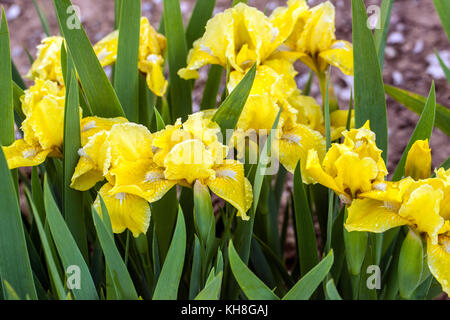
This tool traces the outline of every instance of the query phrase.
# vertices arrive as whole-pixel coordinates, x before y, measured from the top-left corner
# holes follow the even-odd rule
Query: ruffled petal
[[[352,44],[343,40],[339,40],[341,41],[336,41],[332,44],[331,49],[323,51],[318,56],[327,63],[324,65],[330,64],[340,69],[344,74],[349,75],[353,75],[354,71],[353,54],[353,49]]]
[[[234,160],[227,160],[225,163],[214,168],[215,172],[215,177],[206,180],[206,183],[212,192],[232,205],[238,210],[238,215],[244,220],[248,220],[249,218],[246,213],[249,208],[250,208],[252,200],[252,192],[251,185],[247,183],[244,174],[244,169],[242,164]]]
[[[307,160],[305,169],[308,174],[313,178],[315,182],[322,184],[324,186],[333,190],[339,194],[345,194],[345,192],[342,188],[338,186],[332,176],[325,172],[321,166],[318,154],[316,150],[311,149],[308,152]],[[350,196],[349,199],[350,201]]]
[[[422,184],[410,193],[408,201],[402,205],[399,211],[399,214],[406,219],[410,221],[410,223],[415,225],[420,232],[426,232],[430,238],[433,244],[437,244],[438,240],[438,233],[444,224],[444,220],[440,215],[440,203],[443,198],[443,191],[435,188],[428,184]]]
[[[134,123],[115,124],[110,130],[108,139],[111,149],[112,165],[116,166],[119,162],[123,160],[131,162],[141,159],[145,159],[152,158],[153,155],[152,150],[152,136],[149,130],[145,126]]]
[[[100,131],[91,137],[86,145],[78,151],[80,157],[71,180],[71,187],[78,190],[84,191],[90,189],[98,182],[102,181],[110,168],[111,164],[111,147],[108,140],[109,134],[107,131]]]
[[[385,206],[384,202],[370,199],[357,199],[352,202],[351,207],[348,207],[348,217],[345,223],[345,227],[348,232],[357,231],[365,231],[377,233],[381,233],[396,227],[408,224],[408,220],[402,217],[395,211],[392,208]]]
[[[43,150],[39,145],[30,145],[25,142],[23,138],[15,141],[12,145],[6,147],[2,147],[8,164],[9,169],[14,169],[19,167],[36,166],[44,162],[49,154],[52,152],[52,149]]]
[[[358,154],[351,152],[346,152],[338,158],[335,165],[337,172],[336,181],[338,185],[341,185],[345,188],[349,188],[352,196],[355,196],[358,191],[365,192],[372,190],[372,181],[377,177],[378,173],[377,163],[372,158],[366,157],[361,159]]]
[[[125,123],[129,121],[123,117],[109,118],[104,118],[93,116],[82,119],[80,124],[81,136],[81,142],[84,147],[88,142],[89,138],[101,131],[110,131],[113,125],[118,124]]]
[[[213,155],[200,140],[193,139],[181,142],[174,146],[167,155],[164,161],[164,167],[166,168],[164,172],[166,179],[173,180],[180,180],[185,179],[190,185],[197,179],[207,179],[213,177],[215,173],[212,168],[214,164],[215,159]]]
[[[94,45],[94,50],[102,66],[106,66],[112,64],[116,61],[117,57],[118,36],[119,32],[117,30],[109,34]]]
[[[309,176],[308,172],[305,170],[308,153],[310,149],[315,150],[320,160],[324,157],[326,150],[326,145],[324,137],[317,131],[311,129],[305,125],[298,124],[290,130],[284,130],[279,140],[277,139],[279,151],[279,160],[289,172],[293,173],[299,160],[301,162],[302,178],[305,183],[310,183],[315,182],[313,178]],[[277,143],[275,143],[273,148],[277,148]]]
[[[81,191],[85,191],[90,189],[95,186],[96,183],[104,180],[103,172],[97,169],[96,168],[94,162],[90,160],[85,157],[80,157],[79,162],[78,162],[73,175],[71,179],[71,183],[70,187],[77,190]]]
[[[438,244],[434,244],[430,238],[427,238],[427,255],[428,265],[431,272],[438,282],[441,284],[443,291],[450,295],[450,237],[446,236],[440,236]]]
[[[60,53],[62,44],[64,40],[62,37],[56,36],[51,36],[53,37],[48,37],[42,40],[40,45],[38,45],[37,50],[38,50],[37,57],[34,61],[31,68],[26,76],[27,78],[36,80],[34,79],[48,80],[57,82],[61,85],[64,85],[64,82],[61,65],[60,61],[61,61]]]
[[[164,179],[164,168],[159,167],[150,160],[143,159],[132,162],[122,162],[121,165],[111,170],[110,172],[115,178],[115,183],[113,187],[110,191],[111,194],[120,193],[126,193],[135,195],[145,199],[150,203],[158,200],[164,196],[178,181]]]
[[[121,233],[127,228],[132,232],[134,237],[138,237],[141,233],[145,234],[149,226],[151,213],[150,211],[150,207],[147,201],[137,196],[124,193],[118,193],[114,195],[110,195],[109,192],[112,187],[108,182],[99,191],[99,195],[103,198],[109,215],[112,227],[114,233]],[[94,203],[94,207],[100,215],[102,215],[101,208],[100,199],[98,196]]]

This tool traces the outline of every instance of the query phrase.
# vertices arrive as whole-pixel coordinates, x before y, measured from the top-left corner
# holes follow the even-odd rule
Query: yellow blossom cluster
[[[344,142],[340,144],[334,143],[326,154],[324,160],[320,163],[316,151],[311,150],[308,155],[306,170],[315,181],[335,191],[348,207],[348,217],[345,223],[345,228],[350,232],[354,231],[382,233],[392,228],[403,226],[408,226],[418,234],[422,235],[427,243],[427,257],[430,270],[446,292],[450,293],[450,170],[438,169],[435,177],[431,177],[431,151],[426,140],[419,140],[414,143],[408,153],[405,168],[405,177],[399,181],[386,181],[387,170],[381,155],[382,151],[377,148],[375,142],[375,136],[367,123],[361,128],[344,132]]]

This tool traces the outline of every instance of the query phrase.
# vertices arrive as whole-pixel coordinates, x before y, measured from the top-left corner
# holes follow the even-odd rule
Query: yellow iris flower
[[[27,74],[26,77],[33,80],[38,80],[36,79],[55,81],[60,85],[64,85],[64,81],[62,72],[61,61],[61,47],[64,40],[61,36],[52,36],[43,39],[40,45],[37,46],[37,58],[33,63],[31,68]]]
[[[23,112],[26,117],[21,126],[25,138],[17,140],[10,146],[2,147],[10,169],[27,166],[35,166],[44,162],[47,156],[56,157],[62,157],[61,151],[63,140],[65,89],[55,82],[48,80],[42,80],[38,78],[35,84],[25,91],[21,99]]]
[[[105,119],[90,117],[82,120],[82,134],[83,148],[79,151],[80,159],[73,175],[71,187],[80,190],[87,190],[106,178],[107,182],[100,190],[100,194],[104,200],[110,216],[114,232],[121,232],[127,227],[136,236],[147,231],[150,215],[148,204],[158,200],[176,184],[190,187],[197,180],[208,186],[211,191],[231,204],[238,210],[238,215],[248,220],[246,213],[252,204],[252,188],[250,182],[245,178],[243,165],[235,160],[225,159],[228,149],[218,141],[219,126],[200,113],[189,115],[188,120],[182,124],[180,119],[173,125],[169,125],[161,131],[151,134],[145,126],[127,122],[125,118]],[[98,198],[95,205],[100,212],[100,203]]]
[[[291,33],[284,43],[289,49],[288,51],[280,51],[276,56],[294,60],[299,59],[317,74],[323,74],[330,64],[339,68],[345,75],[353,75],[353,51],[352,44],[343,40],[336,40],[335,31],[335,9],[332,3],[328,1],[308,10],[304,10],[296,16],[297,19]],[[289,0],[288,7],[276,9],[272,15],[274,19],[283,21],[283,18],[290,15],[290,11],[300,6],[304,6],[305,0]]]
[[[163,68],[164,70],[164,52],[166,48],[166,38],[162,35],[156,32],[146,17],[141,17],[140,24],[140,38],[139,45],[138,68],[142,73],[146,74],[146,81],[149,88],[152,92],[159,96],[163,96],[165,94],[168,84],[164,77]],[[111,33],[94,45],[94,50],[98,57],[102,66],[110,65],[116,61],[117,55],[118,39],[119,33],[117,30]]]
[[[409,176],[398,182],[383,182],[380,190],[358,195],[360,199],[354,200],[348,210],[348,218],[344,225],[348,231],[366,231],[380,233],[398,226],[407,225],[418,233],[425,235],[427,242],[427,253],[428,265],[432,273],[442,286],[445,292],[450,293],[450,186],[449,182],[450,170],[438,169],[436,178],[430,178],[431,152],[428,146],[428,141],[416,141],[409,151],[407,160],[408,168],[407,172],[415,175],[414,179]],[[423,176],[428,173],[427,177]]]
[[[242,73],[254,64],[259,65],[270,59],[270,57],[286,38],[290,29],[280,28],[273,24],[269,18],[260,11],[243,3],[239,4],[216,15],[208,21],[203,37],[195,41],[188,55],[187,67],[180,70],[179,73],[180,77],[187,79],[198,78],[198,74],[197,70],[206,65],[211,64],[216,64],[225,67],[229,64],[231,69]]]
[[[174,125],[169,125],[164,129],[153,134],[151,148],[154,156],[140,157],[139,161],[132,162],[124,161],[110,172],[115,177],[115,185],[112,192],[124,192],[142,197],[151,202],[158,200],[172,187],[176,184],[191,186],[197,180],[208,187],[211,191],[231,204],[238,210],[238,215],[244,219],[248,219],[246,213],[250,207],[252,200],[252,189],[249,181],[245,178],[243,165],[235,160],[225,159],[228,149],[218,141],[217,134],[221,131],[216,124],[199,112],[189,116],[187,121],[182,124],[179,118]]]
[[[380,184],[384,182],[387,171],[384,161],[381,156],[382,151],[377,148],[375,141],[375,134],[370,130],[369,121],[361,128],[343,132],[344,140],[342,144],[334,143],[326,154],[322,163],[316,150],[309,151],[305,170],[315,181],[335,191],[344,203],[349,203],[360,194],[368,192],[380,187]]]

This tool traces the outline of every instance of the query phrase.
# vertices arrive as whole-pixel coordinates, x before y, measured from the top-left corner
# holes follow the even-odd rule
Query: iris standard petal
[[[437,244],[438,238],[438,233],[444,224],[444,220],[440,215],[440,203],[443,198],[443,191],[438,189],[433,188],[430,184],[423,184],[416,188],[411,193],[408,200],[401,207],[399,211],[400,215],[415,225],[420,232],[426,232],[430,238],[433,244]]]

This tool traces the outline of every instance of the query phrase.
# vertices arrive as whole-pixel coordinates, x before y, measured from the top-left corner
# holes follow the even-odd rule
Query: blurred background
[[[434,79],[436,83],[437,102],[450,107],[450,86],[447,82],[433,51],[438,51],[446,64],[450,66],[450,45],[431,0],[396,0],[393,7],[391,24],[386,47],[386,59],[383,76],[386,83],[426,96]],[[25,74],[30,66],[27,51],[35,58],[36,47],[45,36],[32,0],[0,0],[0,5],[4,6],[10,29],[12,57],[21,74]],[[403,151],[418,120],[418,116],[392,100],[388,98],[389,140],[389,169],[393,170]],[[113,30],[114,20],[114,0],[72,0],[73,4],[79,6],[81,13],[81,20],[91,41],[95,43]],[[330,0],[336,6],[336,30],[337,38],[351,41],[351,0]],[[439,130],[435,129],[430,143],[432,150],[434,166],[439,165],[450,155],[450,138]],[[350,95],[353,79],[345,76],[337,69],[332,69],[332,76],[340,105],[346,108]],[[142,15],[148,17],[155,29],[159,26],[164,0],[142,0]],[[58,34],[58,28],[52,5],[52,0],[37,0],[40,7],[47,14],[52,34]],[[249,5],[254,6],[269,14],[278,6],[285,5],[286,0],[249,0]],[[187,23],[196,0],[180,0],[182,13]],[[300,89],[304,86],[308,76],[308,70],[299,62],[296,67],[299,72],[297,80]],[[194,106],[199,104],[203,90],[203,82],[198,81],[194,95]],[[232,0],[216,0],[215,13],[222,11],[231,5]],[[313,83],[312,94],[320,101],[318,83]],[[381,0],[365,0],[366,5],[380,5]],[[311,6],[323,2],[323,0],[309,0]],[[202,73],[206,75],[206,67]]]

